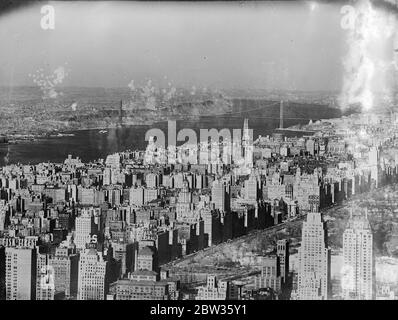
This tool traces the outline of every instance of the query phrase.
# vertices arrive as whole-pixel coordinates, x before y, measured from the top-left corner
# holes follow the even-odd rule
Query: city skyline
[[[282,159],[295,154],[294,143],[301,148],[300,157],[322,156],[333,154],[344,158],[343,148],[353,151],[350,145],[329,142],[325,150],[322,138],[306,137],[305,143],[299,138],[282,139],[278,134],[256,140],[257,147],[281,142],[279,170],[269,175],[255,156],[252,160],[255,164],[249,175],[239,170],[229,171],[225,164],[177,165],[172,174],[159,173],[159,167],[173,166],[166,163],[142,166],[145,151],[129,151],[109,155],[104,163],[94,162],[88,167],[77,158],[68,157],[63,164],[9,165],[1,176],[2,195],[20,193],[15,203],[8,206],[6,200],[2,200],[2,222],[3,236],[1,241],[7,257],[12,251],[17,259],[32,259],[22,264],[24,271],[13,268],[8,259],[5,268],[5,288],[8,299],[78,299],[82,300],[101,299],[114,300],[123,299],[179,299],[186,295],[180,286],[190,284],[183,278],[177,278],[172,266],[184,257],[199,253],[207,247],[217,247],[245,234],[249,235],[256,229],[271,229],[280,225],[303,221],[302,238],[296,268],[290,248],[291,237],[278,241],[271,255],[257,254],[253,267],[261,269],[261,274],[254,277],[254,288],[209,274],[206,286],[198,286],[196,300],[209,299],[250,299],[328,299],[332,298],[330,248],[328,244],[327,227],[322,217],[324,210],[333,204],[385,186],[391,178],[396,177],[396,169],[372,169],[383,157],[370,146],[365,156],[354,160],[362,169],[360,175],[347,172],[347,177],[339,181],[339,173],[330,168],[325,175],[319,168],[296,167],[294,176]],[[352,247],[357,241],[349,234],[358,234],[358,239],[372,239],[369,231],[362,236],[361,230],[370,230],[368,220],[354,220],[351,214],[342,236],[344,265],[340,272],[345,273],[348,267],[361,270],[372,266],[373,252],[367,251],[364,262],[353,263],[362,247]],[[376,291],[372,280],[362,289],[361,280],[348,279],[346,272],[341,280],[341,298],[352,299],[346,290],[366,290],[366,293],[357,293],[358,297],[365,299],[373,298]],[[358,121],[360,132],[364,128],[382,128],[377,121],[392,121],[391,116],[372,120],[357,115],[351,119]],[[24,274],[32,279],[30,288],[12,286],[11,271]],[[85,173],[91,172],[90,177],[85,174],[79,178],[85,187],[71,183],[69,170]],[[62,180],[34,172],[64,172]],[[7,176],[7,172],[17,172],[22,170],[31,182],[21,176],[17,179]],[[37,195],[29,199],[23,186],[27,183]],[[144,297],[140,292],[155,284],[157,289]],[[162,204],[167,197],[165,191],[173,193],[171,206]],[[377,133],[382,144],[391,143],[388,135]],[[240,188],[236,177],[246,177]],[[335,125],[344,127],[342,119],[336,119]],[[248,121],[244,121],[243,128],[249,129]],[[50,250],[55,237],[58,244]],[[271,157],[264,148],[264,157]],[[154,207],[159,210],[155,219]],[[10,222],[13,228],[4,229]],[[350,289],[350,283],[359,283]],[[32,266],[32,273],[26,272]],[[158,221],[156,226],[150,221]]]
[[[149,301],[146,309],[130,304],[148,315],[253,315],[251,300],[398,300],[398,36],[398,2],[394,0],[214,2],[64,1],[34,1],[24,4],[17,0],[0,6],[0,60],[0,179],[0,300],[105,301]]]

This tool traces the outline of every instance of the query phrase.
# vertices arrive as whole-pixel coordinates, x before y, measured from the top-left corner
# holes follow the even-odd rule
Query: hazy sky
[[[0,16],[0,85],[34,85],[28,75],[41,67],[49,73],[59,66],[65,66],[69,75],[62,84],[68,86],[88,86],[125,87],[133,78],[137,84],[151,78],[157,85],[166,85],[170,79],[177,86],[200,86],[224,88],[251,88],[313,90],[340,90],[342,83],[342,58],[346,51],[345,32],[340,28],[341,4],[317,4],[313,2],[217,3],[170,3],[86,2],[49,2],[55,7],[55,30],[42,30],[40,24],[40,5],[19,9],[10,13]]]

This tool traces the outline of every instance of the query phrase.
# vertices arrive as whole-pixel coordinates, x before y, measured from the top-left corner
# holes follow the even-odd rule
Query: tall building
[[[0,231],[4,231],[7,209],[6,201],[4,200],[0,200]]]
[[[144,202],[145,204],[152,201],[157,199],[159,194],[159,190],[155,188],[156,189],[151,189],[145,188],[144,191]]]
[[[36,248],[7,247],[5,250],[6,256],[6,300],[36,300]]]
[[[153,173],[148,173],[145,177],[146,186],[149,188],[157,188],[159,184],[159,176],[157,174]]]
[[[227,188],[222,181],[216,180],[215,180],[212,185],[211,194],[211,200],[214,207],[214,209],[218,209],[221,211],[229,211],[230,207],[230,203],[229,192],[227,192]]]
[[[378,174],[379,152],[377,148],[378,147],[371,147],[368,154],[368,165],[371,171],[371,179],[374,180],[376,189],[378,186],[379,179]]]
[[[242,139],[242,144],[244,156],[244,162],[243,173],[249,174],[250,173],[252,168],[253,168],[253,154],[254,150],[253,141],[253,130],[249,128],[248,123],[248,119],[245,119],[244,122],[243,134]]]
[[[136,188],[134,187],[130,189],[129,200],[131,205],[142,206],[143,206],[144,202],[144,188],[140,187]]]
[[[5,282],[6,274],[6,260],[5,247],[1,246],[0,247],[0,300],[5,300],[6,294],[5,296],[6,290]]]
[[[136,270],[142,270],[155,271],[157,268],[156,257],[156,253],[154,247],[145,246],[141,248],[140,248],[138,253]]]
[[[103,178],[103,185],[110,185],[111,183],[111,179],[112,173],[111,168],[106,168],[104,169]]]
[[[277,256],[279,257],[280,265],[280,273],[282,280],[283,283],[286,282],[288,276],[289,270],[289,244],[288,240],[284,239],[282,239],[277,241]]]
[[[72,249],[65,247],[60,247],[55,249],[56,250],[54,255],[50,257],[49,261],[49,265],[53,268],[54,272],[55,300],[58,297],[67,299],[72,296],[76,297],[77,293],[78,271],[78,255],[73,253]]]
[[[183,185],[183,187],[178,196],[178,198],[176,206],[176,218],[179,220],[192,215],[193,208],[192,199],[192,193],[190,192],[189,185],[187,180],[184,180]]]
[[[106,268],[107,262],[103,260],[102,255],[97,252],[95,248],[90,248],[83,251],[80,256],[78,278],[78,300],[105,300],[105,284]]]
[[[330,256],[330,252],[326,245],[326,230],[325,225],[322,219],[321,213],[317,212],[309,212],[306,220],[303,224],[302,233],[302,240],[298,255],[299,255],[298,285],[297,292],[297,300],[326,300],[328,297],[328,287],[330,268],[329,270]]]
[[[83,212],[81,216],[76,218],[75,221],[75,229],[76,227],[75,234],[74,243],[76,244],[76,248],[81,250],[86,248],[86,244],[90,243],[91,238],[93,234],[97,233],[97,227],[94,220],[94,216],[89,212]]]
[[[116,153],[115,154],[109,155],[107,157],[105,163],[108,167],[116,169],[120,168],[121,159],[120,154]]]
[[[208,208],[204,208],[200,210],[200,215],[204,222],[204,232],[207,236],[207,246],[213,246],[211,245],[216,244],[220,243],[221,239],[221,228],[220,215],[215,211],[211,210]]]
[[[37,253],[37,259],[36,270],[37,274],[36,279],[36,300],[54,300],[55,287],[54,282],[54,270],[49,264],[49,255],[47,254]]]
[[[374,276],[373,237],[371,228],[367,217],[367,213],[365,211],[365,215],[353,215],[351,210],[351,215],[346,229],[343,235],[343,251],[344,267],[342,280],[343,298],[346,299],[352,299],[369,300],[374,299]]]
[[[274,255],[273,256],[263,257],[261,265],[261,274],[255,278],[255,289],[268,288],[272,288],[274,292],[279,293],[281,292],[282,285],[282,281],[280,271],[280,261],[278,256]]]
[[[258,183],[256,178],[252,173],[247,181],[246,179],[244,185],[245,195],[245,199],[248,200],[252,200],[256,201],[257,200],[258,188]]]

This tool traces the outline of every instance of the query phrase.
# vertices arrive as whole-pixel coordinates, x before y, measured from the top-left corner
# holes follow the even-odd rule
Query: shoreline
[[[156,123],[170,120],[159,120],[161,121],[156,121],[140,123],[127,123],[121,125],[117,124],[114,124],[107,126],[83,127],[74,129],[62,130],[56,130],[50,131],[46,133],[40,134],[16,134],[7,135],[8,142],[0,143],[0,146],[4,145],[17,144],[18,142],[33,141],[44,139],[53,138],[60,138],[68,136],[74,136],[74,132],[91,131],[89,130],[106,131],[112,129],[121,129],[125,127],[129,127],[138,126],[143,127],[152,125]],[[314,134],[316,131],[298,129],[294,127],[295,125],[287,128],[275,128],[270,130],[276,133],[299,133]],[[172,121],[180,121],[185,119],[178,119]]]
[[[0,143],[0,145],[13,144],[9,141],[18,141],[16,142],[25,141],[49,138],[57,138],[70,135],[74,132],[77,132],[93,130],[101,130],[116,129],[125,127],[136,126],[147,126],[153,124],[153,122],[149,123],[145,122],[146,123],[131,123],[119,125],[120,124],[114,124],[106,126],[84,127],[76,128],[65,130],[53,130],[45,133],[39,134],[12,134],[6,135],[8,139],[8,143]]]

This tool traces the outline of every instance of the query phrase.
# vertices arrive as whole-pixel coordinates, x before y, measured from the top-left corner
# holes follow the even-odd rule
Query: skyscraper
[[[111,183],[111,177],[112,173],[111,168],[106,168],[104,169],[103,178],[103,185],[110,185]]]
[[[129,200],[131,205],[142,206],[143,206],[144,202],[144,188],[140,187],[138,188],[134,187],[130,189]]]
[[[67,247],[60,247],[56,249],[54,255],[49,258],[49,263],[52,267],[54,271],[54,279],[55,295],[64,298],[64,297],[68,298],[71,296],[76,296],[77,290],[78,259],[78,255],[74,254],[73,250]]]
[[[78,280],[78,300],[105,300],[105,282],[106,266],[107,262],[103,260],[102,255],[97,252],[95,248],[91,248],[84,250],[80,257],[79,265]]]
[[[347,227],[343,235],[343,257],[344,261],[342,282],[343,296],[344,299],[352,299],[369,300],[374,298],[374,279],[373,274],[374,270],[373,255],[373,236],[367,216],[367,212],[365,210],[365,215],[353,215],[351,210],[350,218]]]
[[[190,216],[193,209],[192,198],[192,194],[189,188],[188,181],[184,179],[183,186],[183,187],[178,196],[178,198],[176,206],[176,215],[177,219],[181,219],[185,217]]]
[[[54,282],[54,269],[49,264],[49,255],[44,253],[39,253],[38,251],[37,256],[36,273],[36,300],[54,300],[55,287]]]
[[[4,200],[0,200],[0,231],[4,231],[5,225],[5,223],[7,211],[8,207],[7,209],[6,201]]]
[[[5,262],[6,260],[5,247],[1,246],[0,247],[0,300],[5,300],[5,295],[6,289],[5,285],[6,271],[6,266]]]
[[[227,192],[227,188],[222,181],[216,180],[215,180],[212,185],[211,194],[211,200],[214,206],[214,209],[218,209],[221,211],[229,211],[230,207],[230,203],[229,192]]]
[[[286,239],[282,239],[277,241],[277,256],[279,257],[280,261],[280,270],[282,281],[284,283],[287,279],[289,271],[289,243]]]
[[[275,292],[280,293],[282,286],[282,282],[280,270],[280,258],[276,255],[270,255],[272,256],[262,257],[261,268],[261,274],[255,278],[255,289],[268,288],[272,288]]]
[[[378,186],[379,179],[378,174],[379,152],[377,148],[378,147],[371,147],[368,154],[368,165],[370,169],[371,173],[371,179],[374,180],[376,189]]]
[[[253,130],[249,128],[248,123],[248,119],[245,119],[244,122],[243,134],[242,141],[242,145],[244,154],[244,158],[245,168],[246,173],[250,173],[253,166],[253,153],[254,149],[253,142]]]
[[[244,185],[244,189],[245,193],[244,196],[246,200],[252,200],[256,201],[258,196],[258,183],[256,177],[252,174],[251,173],[248,180],[245,180]]]
[[[7,247],[5,250],[6,254],[6,300],[35,300],[36,292],[36,248]]]
[[[90,212],[86,212],[84,211],[81,216],[77,217],[75,220],[76,231],[75,232],[75,237],[74,241],[76,245],[76,248],[81,250],[86,248],[86,244],[90,243],[91,237],[92,235],[96,233],[97,230],[96,225],[94,221],[94,217]]]
[[[328,296],[329,269],[330,257],[329,250],[326,246],[326,229],[320,213],[318,212],[309,212],[307,216],[307,220],[303,222],[301,246],[299,250],[299,264],[298,277],[297,300],[326,300]]]

